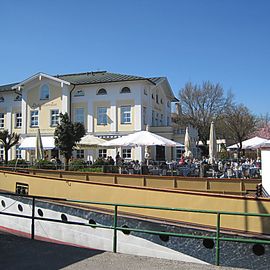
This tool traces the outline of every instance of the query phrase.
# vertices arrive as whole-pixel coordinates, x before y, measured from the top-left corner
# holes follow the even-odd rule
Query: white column
[[[62,112],[63,114],[66,113],[70,114],[70,93],[68,88],[67,85],[63,85],[62,90]]]
[[[92,104],[91,100],[92,99],[88,100],[88,106],[87,119],[88,131],[89,133],[93,133],[94,131],[94,127],[93,122],[94,118],[93,103]]]
[[[269,167],[270,159],[270,148],[264,148],[266,149],[261,149],[261,162],[262,168],[261,166],[262,174],[262,185],[263,187],[270,196],[270,165]]]
[[[26,104],[27,96],[27,90],[23,90],[22,93],[22,108],[21,106],[22,112],[21,110],[22,114],[22,129],[21,127],[22,134],[26,134],[27,132],[27,126],[28,122],[27,115],[27,102]]]
[[[117,130],[117,109],[116,102],[114,99],[111,103],[110,112],[111,123],[110,127],[110,131],[112,132],[116,132]]]
[[[142,130],[142,117],[143,119],[142,110],[142,106],[140,105],[135,105],[134,108],[134,129],[135,131],[139,131]]]
[[[7,108],[6,119],[5,118],[6,122],[6,127],[9,133],[13,132],[12,131],[12,108],[11,106]],[[12,157],[12,150],[14,149],[10,149],[8,152],[8,159],[9,161]]]

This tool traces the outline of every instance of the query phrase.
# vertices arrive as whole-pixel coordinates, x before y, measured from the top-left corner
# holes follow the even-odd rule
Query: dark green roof
[[[130,75],[126,75],[114,73],[110,73],[105,71],[98,71],[96,72],[90,72],[70,74],[57,75],[53,77],[55,77],[64,80],[71,83],[72,84],[76,85],[91,84],[106,83],[115,82],[136,81],[145,80],[143,81],[148,81],[154,85],[158,83],[164,79],[166,77],[155,77],[149,78],[138,76]],[[9,91],[13,91],[12,87],[20,83],[11,83],[13,84],[9,84],[0,86],[0,92]]]
[[[90,72],[75,74],[58,75],[54,77],[64,80],[76,85],[89,84],[105,83],[116,82],[129,81],[146,80],[156,85],[155,81],[157,81],[162,78],[161,77],[153,78],[147,78],[138,76],[128,75],[119,74],[115,73],[111,73],[104,71],[100,71],[96,72]]]
[[[17,84],[19,83],[11,83],[13,84],[1,85],[0,86],[0,92],[12,91],[16,91],[11,89],[13,88],[12,87],[16,85]]]

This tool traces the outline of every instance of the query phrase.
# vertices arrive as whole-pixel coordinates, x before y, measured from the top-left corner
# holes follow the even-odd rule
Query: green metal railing
[[[1,216],[2,215],[12,216],[31,219],[31,238],[35,240],[35,220],[49,221],[58,223],[62,223],[74,225],[87,226],[98,228],[110,229],[113,230],[113,252],[117,253],[117,231],[139,232],[148,234],[161,235],[189,238],[200,239],[210,239],[215,241],[215,264],[220,265],[220,242],[223,241],[256,244],[263,244],[268,245],[270,244],[270,240],[254,239],[250,238],[228,237],[221,237],[220,234],[221,216],[231,215],[232,216],[242,216],[265,217],[270,218],[270,214],[249,213],[243,212],[229,212],[223,211],[201,210],[181,208],[172,208],[166,207],[150,206],[127,204],[122,204],[75,200],[71,200],[62,198],[58,198],[38,196],[26,195],[4,192],[0,192],[0,195],[6,195],[10,196],[32,198],[32,211],[31,216],[27,215],[11,213],[0,211]],[[174,211],[194,213],[209,214],[216,215],[216,226],[215,235],[211,236],[169,232],[131,228],[118,227],[118,211],[120,207],[130,208],[145,209],[168,211]],[[114,208],[114,217],[112,226],[84,223],[80,222],[66,221],[42,217],[35,216],[36,200],[49,200],[73,203],[90,204],[95,205],[110,206]]]

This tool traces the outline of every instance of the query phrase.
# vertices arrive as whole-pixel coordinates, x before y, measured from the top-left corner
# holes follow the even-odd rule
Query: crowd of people
[[[167,162],[163,161],[155,161],[147,159],[141,162],[137,160],[126,160],[122,158],[118,152],[114,160],[112,156],[105,158],[98,158],[93,164],[90,162],[84,165],[89,166],[103,166],[107,167],[106,172],[110,172],[109,168],[114,168],[111,172],[115,172],[116,167],[118,167],[120,173],[129,174],[142,174],[165,175],[190,176],[199,177],[230,178],[259,178],[261,174],[261,161],[259,157],[257,159],[247,158],[224,160],[218,160],[213,163],[215,164],[210,164],[210,160],[203,156],[201,159],[193,158],[186,158],[183,154],[178,161]],[[50,161],[59,166],[62,162],[54,156]]]

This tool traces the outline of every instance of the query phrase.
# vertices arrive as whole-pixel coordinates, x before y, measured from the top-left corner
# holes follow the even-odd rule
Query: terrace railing
[[[117,253],[117,247],[118,243],[117,236],[117,231],[138,232],[149,234],[169,236],[199,239],[210,239],[215,241],[215,264],[220,266],[220,258],[222,254],[220,251],[220,243],[223,241],[243,243],[259,244],[270,245],[270,240],[246,238],[240,237],[225,237],[220,235],[221,227],[221,217],[226,215],[235,216],[241,216],[266,217],[270,219],[270,214],[265,214],[241,212],[212,211],[210,210],[200,210],[180,208],[175,208],[152,206],[113,203],[88,201],[76,200],[72,200],[49,197],[26,195],[17,194],[4,192],[0,192],[0,195],[5,195],[17,197],[25,197],[32,200],[32,214],[28,215],[18,214],[0,211],[0,215],[13,216],[22,218],[31,219],[31,239],[35,239],[35,221],[38,220],[69,224],[81,226],[87,226],[106,229],[113,230],[113,236],[112,240],[113,252]],[[183,233],[166,232],[162,231],[131,228],[130,227],[126,228],[118,226],[118,217],[120,216],[118,211],[120,207],[130,208],[145,209],[168,211],[175,211],[192,213],[209,214],[216,216],[216,224],[215,233],[213,236],[205,235],[199,235]],[[36,200],[48,200],[59,201],[71,203],[75,203],[95,205],[108,206],[113,207],[113,222],[111,226],[97,224],[93,224],[78,222],[66,221],[51,218],[41,217],[35,215]]]

